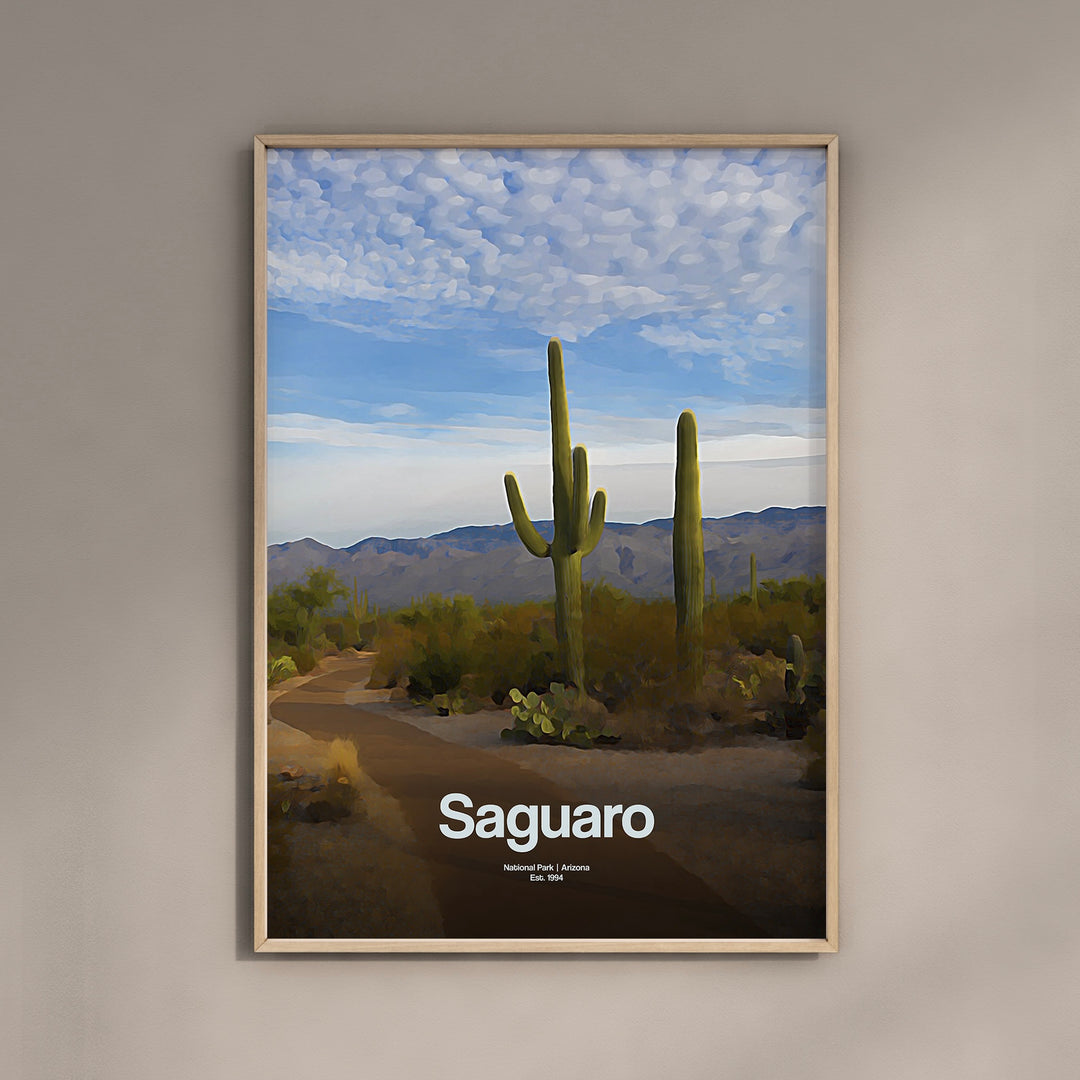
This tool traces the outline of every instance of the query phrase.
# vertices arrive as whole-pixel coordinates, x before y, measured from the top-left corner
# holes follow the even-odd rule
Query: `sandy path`
[[[631,839],[619,833],[604,840],[542,840],[537,849],[526,854],[513,852],[502,840],[450,839],[439,832],[441,798],[450,791],[466,792],[477,805],[491,801],[506,808],[519,803],[557,806],[592,801],[584,791],[567,791],[555,782],[485,750],[449,742],[412,724],[352,702],[368,692],[356,689],[370,668],[370,657],[336,663],[334,670],[280,693],[269,707],[273,718],[316,738],[352,738],[365,771],[398,802],[417,840],[418,853],[429,866],[447,937],[730,938],[763,936],[761,930],[701,881],[645,839]],[[504,872],[503,863],[526,864],[536,862],[589,864],[589,873],[567,873],[563,882],[530,882],[527,874]]]
[[[536,773],[577,796],[576,801],[599,805],[642,802],[656,811],[656,827],[648,841],[741,911],[750,915],[767,937],[814,938],[824,936],[825,792],[808,789],[800,782],[807,762],[803,744],[759,736],[740,737],[737,745],[711,745],[691,751],[610,747],[591,753],[547,745],[519,745],[500,740],[499,731],[511,721],[507,712],[486,710],[474,714],[443,717],[407,702],[387,702],[390,691],[363,688],[375,654],[368,653],[353,667],[360,682],[344,699],[409,724],[445,740],[484,751]]]

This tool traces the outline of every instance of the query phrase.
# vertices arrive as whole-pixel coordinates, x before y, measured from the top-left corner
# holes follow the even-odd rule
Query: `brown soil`
[[[268,763],[270,775],[270,807],[268,837],[268,892],[269,936],[278,938],[355,937],[361,925],[369,937],[438,937],[444,934],[428,871],[414,851],[414,838],[395,800],[369,778],[357,762],[330,741],[320,740],[273,720],[268,727]],[[299,803],[319,800],[328,781],[344,770],[350,783],[334,792],[347,814],[337,820],[313,821],[296,820],[281,812],[284,804],[294,810]],[[303,771],[296,780],[282,780],[283,771],[291,775]]]
[[[356,743],[366,776],[395,801],[412,838],[397,849],[416,860],[411,869],[429,875],[445,935],[453,937],[760,937],[821,936],[823,839],[821,795],[797,786],[803,760],[790,745],[759,739],[756,745],[710,749],[698,754],[608,750],[583,752],[561,747],[506,745],[497,737],[509,714],[490,712],[469,717],[438,718],[411,706],[386,704],[387,692],[363,690],[372,657],[336,658],[329,671],[285,687],[271,704],[272,717],[320,741],[344,737]],[[532,853],[513,853],[502,840],[451,840],[439,834],[439,801],[449,791],[464,791],[478,804],[644,803],[654,808],[658,826],[650,839],[544,840]],[[503,864],[536,862],[590,864],[592,870],[557,883],[529,883],[527,875],[503,872]],[[354,918],[338,918],[334,934],[316,931],[273,936],[437,936],[394,932],[359,910]],[[369,811],[363,823],[304,825],[304,830],[374,831],[383,816]],[[361,895],[367,887],[387,889],[386,870],[348,877]],[[405,893],[416,886],[396,876],[389,885]],[[341,892],[344,882],[326,882],[319,891]],[[310,863],[321,865],[327,852],[314,852]]]

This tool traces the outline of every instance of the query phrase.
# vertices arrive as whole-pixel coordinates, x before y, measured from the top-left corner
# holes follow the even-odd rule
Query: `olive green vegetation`
[[[586,750],[598,742],[612,743],[620,740],[604,727],[606,718],[602,710],[583,710],[578,699],[581,692],[558,683],[552,683],[547,694],[538,694],[534,691],[524,693],[516,688],[510,689],[509,698],[513,703],[509,709],[514,719],[512,727],[501,730],[501,738],[515,742],[543,742],[556,745],[567,745]]]
[[[268,686],[272,686],[295,676],[299,673],[295,661],[288,655],[268,659]]]
[[[500,704],[513,687],[545,691],[558,677],[558,650],[552,606],[538,603],[508,604],[478,604],[469,596],[430,596],[380,618],[375,648],[377,653],[369,686],[375,688],[405,685],[411,698],[446,713],[470,711],[488,697]]]
[[[548,344],[548,361],[552,446],[554,534],[550,544],[542,537],[529,517],[515,475],[509,471],[504,478],[505,491],[516,533],[527,550],[535,557],[552,559],[555,588],[555,625],[562,671],[570,683],[579,688],[584,686],[586,673],[583,630],[581,561],[598,545],[603,530],[607,494],[601,489],[596,492],[589,510],[587,451],[584,446],[571,447],[568,406],[561,343],[553,337]]]
[[[561,722],[555,741],[583,746],[606,742],[611,735],[622,735],[627,746],[636,739],[632,725],[649,716],[650,740],[658,729],[669,732],[685,705],[733,722],[758,709],[776,717],[776,730],[790,737],[818,737],[815,719],[825,707],[824,635],[825,591],[823,578],[760,582],[756,608],[746,593],[732,600],[711,600],[702,615],[703,691],[690,694],[679,658],[676,606],[672,598],[638,599],[600,582],[582,586],[583,691],[566,688],[561,698],[551,687],[563,684],[563,658],[556,631],[557,616],[555,603],[479,604],[470,597],[427,595],[400,609],[365,619],[359,589],[345,590],[332,570],[312,569],[301,582],[287,583],[270,592],[268,608],[268,676],[271,683],[309,672],[321,658],[353,645],[377,651],[369,687],[405,687],[411,700],[446,715],[473,711],[486,705],[511,707],[513,690],[548,702],[548,712]],[[531,723],[546,740],[542,715],[515,717],[514,729],[532,737]],[[354,608],[348,615],[334,614],[343,606]],[[353,622],[360,617],[358,638]]]
[[[677,423],[677,448],[673,529],[673,564],[678,666],[684,674],[689,689],[694,692],[701,691],[704,673],[703,636],[704,589],[705,562],[701,507],[697,422],[692,410],[684,410]]]
[[[309,568],[301,581],[282,584],[270,592],[268,598],[268,663],[287,657],[295,667],[289,674],[305,674],[312,670],[321,657],[348,646],[362,646],[374,637],[375,621],[361,612],[355,587],[345,617],[332,613],[349,594],[333,569]],[[290,669],[280,665],[267,676],[274,682],[290,676],[281,674]]]
[[[445,714],[470,711],[486,704],[507,705],[512,690],[543,695],[564,680],[553,603],[479,604],[469,597],[430,597],[379,618],[371,687],[405,686],[410,697]],[[705,693],[726,687],[722,697],[743,713],[754,698],[767,707],[757,689],[768,682],[778,710],[785,704],[784,675],[788,639],[796,634],[805,643],[803,687],[808,711],[824,708],[824,581],[799,578],[782,583],[763,581],[756,609],[745,596],[708,605],[701,618]],[[672,599],[638,599],[602,583],[587,583],[582,590],[582,628],[584,647],[583,695],[576,695],[577,706],[599,703],[609,715],[638,708],[664,711],[688,699],[686,684],[679,667],[676,607]],[[739,691],[739,681],[755,689],[749,694]]]

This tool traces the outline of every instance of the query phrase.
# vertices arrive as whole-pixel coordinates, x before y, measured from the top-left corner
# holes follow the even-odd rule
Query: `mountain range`
[[[551,562],[531,556],[517,538],[512,523],[463,527],[424,538],[408,539],[367,538],[345,548],[332,548],[310,538],[268,546],[268,588],[301,579],[309,567],[333,568],[346,585],[368,590],[369,603],[393,609],[427,593],[471,595],[478,600],[515,602],[548,598],[554,593]],[[825,507],[775,508],[703,520],[707,593],[714,578],[716,592],[724,597],[749,588],[749,554],[756,553],[759,581],[825,573]],[[639,524],[607,523],[597,549],[582,561],[585,581],[601,581],[639,597],[672,595],[672,519],[661,519]],[[551,522],[537,522],[537,529],[550,541],[553,527]]]

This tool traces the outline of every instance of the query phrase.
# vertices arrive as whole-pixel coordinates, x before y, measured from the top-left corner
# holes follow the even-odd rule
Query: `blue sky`
[[[588,446],[593,485],[608,489],[609,520],[638,521],[671,515],[675,423],[682,408],[693,408],[699,418],[705,515],[824,502],[824,150],[347,151],[270,151],[268,180],[269,538],[272,543],[308,535],[337,546],[371,535],[422,536],[460,525],[508,521],[501,475],[515,470],[534,518],[550,516],[550,455],[545,357],[548,337],[563,339],[574,441]]]

